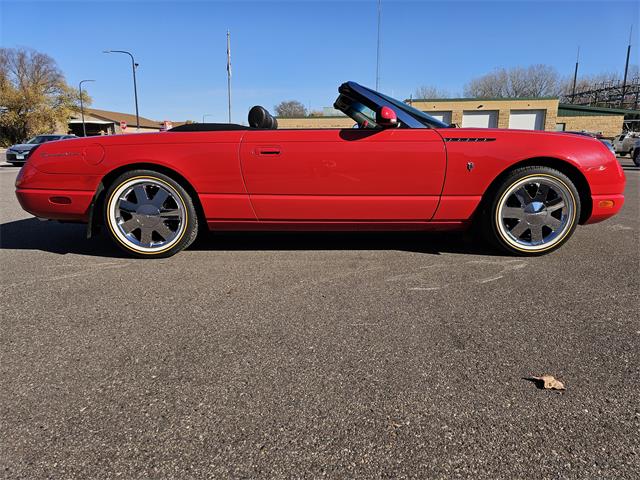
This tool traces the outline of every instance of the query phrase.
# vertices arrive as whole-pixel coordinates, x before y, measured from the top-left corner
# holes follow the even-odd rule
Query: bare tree
[[[435,99],[446,98],[450,96],[445,90],[438,89],[437,87],[428,85],[424,85],[417,88],[414,93],[414,99]]]
[[[551,66],[538,64],[527,67],[514,67],[509,69],[501,68],[495,71],[472,80],[465,87],[465,95],[470,97],[485,98],[516,98],[529,97],[536,98],[559,95],[562,89],[562,84],[557,71]]]
[[[33,135],[52,132],[59,126],[65,126],[70,114],[78,109],[78,91],[67,84],[61,71],[54,60],[46,54],[23,48],[16,49],[0,48],[0,142],[5,145],[22,141]],[[86,104],[90,104],[90,99],[87,95],[83,100]]]
[[[295,100],[291,100],[287,101],[283,101],[274,107],[277,116],[286,118],[297,117],[302,117],[307,116],[307,110],[304,105],[300,102]]]

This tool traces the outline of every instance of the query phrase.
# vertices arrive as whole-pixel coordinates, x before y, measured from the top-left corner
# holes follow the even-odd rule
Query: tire
[[[569,239],[575,230],[580,216],[580,197],[575,185],[567,176],[555,169],[539,166],[530,166],[517,169],[511,172],[489,192],[481,218],[482,228],[485,238],[496,247],[508,253],[521,256],[535,256],[545,254],[557,249]]]
[[[198,231],[198,219],[192,199],[182,186],[173,179],[161,173],[150,170],[133,170],[120,175],[108,189],[103,204],[104,223],[111,238],[118,246],[130,255],[140,258],[164,258],[169,257],[186,248],[196,239]]]
[[[635,166],[640,167],[640,149],[635,149],[632,154],[632,156],[633,162]]]

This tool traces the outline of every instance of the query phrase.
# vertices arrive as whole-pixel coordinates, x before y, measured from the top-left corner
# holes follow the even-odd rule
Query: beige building
[[[346,116],[342,115],[343,116],[328,116],[306,117],[299,117],[289,118],[279,117],[277,118],[278,128],[289,129],[322,128],[352,128],[354,124],[354,120]]]
[[[640,111],[574,105],[568,104],[560,104],[557,119],[557,130],[562,131],[584,131],[600,133],[607,138],[612,138],[618,135],[625,129],[630,130],[634,130],[638,128],[638,119],[640,119]]]
[[[499,128],[511,128],[541,130],[555,130],[559,102],[558,98],[530,99],[469,99],[459,98],[451,99],[414,100],[408,102],[414,107],[447,123],[453,123],[462,127]]]

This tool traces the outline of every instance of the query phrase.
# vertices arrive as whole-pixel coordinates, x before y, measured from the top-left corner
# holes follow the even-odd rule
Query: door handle
[[[280,146],[274,145],[270,145],[272,146],[258,146],[256,150],[258,156],[275,156],[280,155],[281,151]]]

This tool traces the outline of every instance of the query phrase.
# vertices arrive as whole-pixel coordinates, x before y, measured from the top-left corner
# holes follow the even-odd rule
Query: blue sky
[[[87,86],[96,108],[134,113],[130,64],[127,56],[101,54],[104,49],[132,50],[139,64],[138,75],[140,114],[157,120],[200,120],[203,114],[212,114],[206,121],[226,121],[226,29],[230,29],[232,37],[233,120],[242,123],[251,105],[261,104],[272,110],[275,104],[284,99],[296,99],[315,110],[333,104],[338,84],[349,79],[371,86],[375,85],[376,34],[376,1],[178,1],[0,1],[0,40],[3,47],[30,47],[53,56],[72,85],[87,77],[97,81]],[[572,75],[577,45],[581,46],[581,74],[623,70],[630,25],[635,20],[632,63],[637,63],[639,2],[497,1],[417,1],[383,0],[380,90],[405,99],[420,85],[434,85],[453,94],[461,94],[466,81],[499,67],[545,63],[555,67],[563,74]]]

